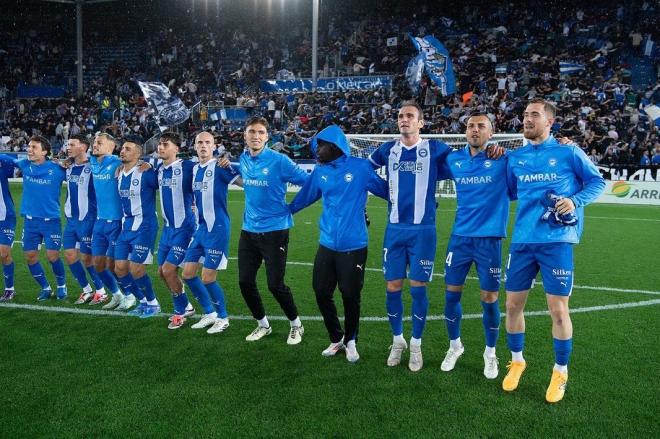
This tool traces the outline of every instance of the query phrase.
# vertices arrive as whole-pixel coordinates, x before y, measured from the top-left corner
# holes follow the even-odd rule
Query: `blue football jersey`
[[[60,197],[62,184],[66,177],[66,173],[64,169],[51,161],[46,161],[38,166],[27,160],[20,160],[16,162],[23,174],[23,194],[21,202],[21,214],[27,217],[52,219],[57,218],[59,221],[60,215]]]
[[[12,156],[0,155],[0,221],[4,221],[10,218],[15,218],[15,206],[9,188],[9,178],[13,177],[16,161]]]
[[[141,172],[137,165],[127,172],[121,171],[118,181],[118,189],[123,215],[123,230],[137,231],[143,223],[156,223],[156,209],[155,204],[158,185],[156,172],[152,169]]]
[[[229,229],[229,216],[227,208],[227,198],[228,186],[240,176],[234,167],[226,168],[219,167],[214,159],[204,164],[196,164],[193,169],[193,188],[199,227],[206,227],[207,231],[211,232],[215,227]]]
[[[578,243],[582,232],[584,221],[584,206],[598,198],[605,186],[604,180],[595,166],[580,148],[570,145],[560,145],[552,135],[542,143],[538,144],[529,144],[511,152],[508,158],[507,181],[512,193],[518,200],[512,243],[525,243],[529,244],[559,242]],[[576,226],[553,227],[541,218],[546,209],[541,202],[547,190],[552,190],[558,195],[571,198],[575,204],[578,222]]]
[[[456,186],[457,202],[457,207],[452,234],[467,237],[505,237],[509,211],[509,191],[506,181],[507,163],[506,156],[496,160],[489,159],[484,150],[472,157],[469,144],[465,147],[451,152],[447,159],[447,167]]]
[[[439,170],[444,163],[451,148],[441,141],[423,139],[415,145],[408,147],[402,144],[399,140],[384,143],[368,157],[375,167],[385,166],[386,170],[389,189],[389,224],[435,226],[436,210],[435,190]]]
[[[100,163],[95,156],[90,157],[90,162],[95,192],[97,199],[97,218],[107,220],[118,220],[122,219],[122,208],[118,193],[116,171],[119,166],[121,166],[121,162],[119,158],[113,155],[105,155]]]
[[[96,219],[97,214],[96,197],[92,180],[91,167],[89,162],[78,165],[73,165],[66,170],[67,194],[64,209],[66,218],[79,220]]]
[[[180,228],[183,226],[193,227],[195,223],[195,217],[192,209],[193,201],[193,195],[192,184],[194,163],[188,160],[177,160],[168,166],[162,165],[158,167],[158,182],[160,189],[160,198],[161,212],[164,223],[167,227]]]

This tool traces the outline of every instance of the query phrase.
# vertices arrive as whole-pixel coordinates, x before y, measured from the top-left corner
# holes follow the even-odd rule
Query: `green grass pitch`
[[[211,335],[185,327],[171,332],[164,317],[144,320],[116,315],[87,315],[0,306],[0,421],[2,437],[222,437],[512,437],[657,437],[660,433],[660,349],[656,340],[660,331],[660,276],[657,265],[660,246],[660,207],[593,205],[587,208],[585,234],[575,253],[576,286],[571,301],[575,336],[566,398],[557,405],[546,404],[544,396],[554,360],[549,315],[528,316],[525,356],[529,365],[516,392],[506,395],[500,387],[510,355],[506,348],[502,324],[498,346],[500,378],[490,381],[482,376],[484,339],[480,318],[464,319],[461,335],[467,350],[452,373],[442,373],[439,368],[448,343],[443,321],[435,318],[427,322],[423,347],[425,367],[416,375],[407,370],[407,353],[401,366],[389,369],[385,364],[391,337],[387,321],[361,321],[359,345],[360,361],[352,366],[341,356],[326,359],[319,354],[329,343],[311,288],[311,265],[317,247],[319,203],[297,214],[292,230],[286,281],[292,288],[301,316],[306,316],[304,341],[298,346],[286,345],[288,322],[273,319],[274,334],[255,344],[243,341],[255,322],[235,317],[226,333]],[[386,203],[371,197],[368,209],[372,221],[365,287],[362,293],[362,317],[384,317],[384,281],[379,271],[386,212]],[[99,307],[71,305],[80,292],[67,268],[70,297],[65,302],[36,303],[38,288],[27,270],[19,244],[15,245],[17,304],[91,310]],[[218,277],[225,290],[230,316],[249,315],[237,287],[237,264],[234,258]],[[455,206],[454,200],[442,199],[439,207],[436,273],[441,273]],[[243,207],[243,193],[231,190],[229,203],[232,222],[231,255],[235,257]],[[477,281],[468,279],[462,304],[466,315],[481,313]],[[431,315],[442,315],[444,279],[437,275],[429,287]],[[173,310],[169,295],[153,266],[149,269],[165,313]],[[260,272],[260,286],[269,316],[283,315],[265,286],[265,276]],[[526,310],[543,311],[547,308],[541,287],[534,288]],[[15,201],[20,204],[20,185],[12,185]],[[405,323],[405,336],[410,337],[410,322]],[[22,224],[20,218],[16,238],[20,241]],[[53,285],[49,264],[43,264]],[[406,313],[410,311],[410,299],[406,297]]]

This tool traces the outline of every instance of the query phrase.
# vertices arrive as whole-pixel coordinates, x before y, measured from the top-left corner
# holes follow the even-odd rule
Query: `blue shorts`
[[[143,264],[151,264],[153,261],[153,254],[156,237],[159,225],[155,222],[145,222],[135,231],[126,229],[121,231],[115,247],[115,260],[121,261],[126,260],[136,263]]]
[[[445,263],[445,281],[447,285],[462,286],[474,261],[480,282],[481,291],[498,291],[500,286],[501,268],[501,247],[502,239],[495,237],[467,237],[452,235],[448,245]]]
[[[4,221],[0,221],[0,245],[3,245],[11,247],[13,243],[15,235],[16,221],[16,217],[7,217]]]
[[[90,219],[81,221],[74,219],[68,219],[63,234],[63,246],[65,250],[77,248],[83,254],[92,254],[92,237],[95,221],[94,219]]]
[[[176,266],[182,265],[186,252],[190,244],[194,230],[188,227],[176,228],[165,226],[162,231],[158,247],[157,262],[160,267],[166,262]]]
[[[97,219],[94,224],[92,236],[92,256],[107,256],[114,259],[116,242],[121,231],[121,220],[113,220]]]
[[[203,225],[198,227],[186,252],[184,260],[185,263],[202,263],[204,268],[215,270],[224,270],[227,266],[229,235],[229,230],[222,228],[218,230],[214,229],[209,233],[206,227]]]
[[[386,280],[389,281],[407,278],[421,282],[428,282],[432,279],[436,249],[436,231],[434,226],[426,228],[409,228],[388,224],[385,233],[383,253],[383,272]],[[409,266],[408,275],[406,272]]]
[[[31,218],[25,217],[22,241],[23,241],[23,251],[31,251],[38,250],[40,244],[44,242],[47,250],[59,250],[62,244],[61,223],[59,218],[46,219],[42,218]]]
[[[540,270],[546,294],[564,296],[570,296],[573,288],[573,245],[569,243],[550,243],[548,244],[511,244],[506,269],[506,290],[510,292],[526,291],[532,287],[537,274]]]

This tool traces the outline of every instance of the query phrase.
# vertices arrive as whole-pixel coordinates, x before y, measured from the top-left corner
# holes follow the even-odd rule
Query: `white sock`
[[[453,350],[460,350],[463,346],[460,337],[457,338],[453,340],[450,340],[450,348]]]
[[[402,334],[395,336],[393,336],[393,342],[397,344],[404,344],[405,342],[405,340]]]
[[[189,302],[186,307],[186,311],[188,311],[193,310],[193,306],[192,303]]]
[[[146,298],[142,298],[140,301],[141,304],[147,304],[147,300]]]
[[[159,305],[159,303],[157,299],[153,299],[155,300],[147,301],[147,303],[148,305],[153,306]]]
[[[346,346],[351,349],[355,349],[356,348],[355,341],[356,340],[352,340],[348,341],[348,342]]]
[[[113,296],[118,296],[116,295],[123,296],[122,292],[120,291],[116,291],[118,292],[113,293]],[[145,299],[144,299],[145,301],[147,300]]]
[[[497,348],[493,347],[486,346],[484,353],[485,356],[490,357],[495,357],[496,355],[496,349]]]
[[[269,328],[270,326],[269,322],[267,318],[268,317],[261,318],[263,319],[258,320],[258,325],[261,327],[265,328]]]
[[[101,288],[96,290],[97,295],[98,294],[105,295],[106,293],[104,288],[103,287]]]
[[[83,288],[83,293],[87,294],[91,294],[92,290],[91,286],[89,284]]]
[[[555,363],[554,367],[554,371],[555,370],[562,373],[567,375],[568,371],[567,365],[560,365]]]
[[[524,358],[523,357],[522,351],[518,352],[512,352],[512,361],[525,362]]]
[[[302,325],[301,321],[300,321],[299,317],[296,317],[296,319],[290,321],[291,328],[292,327],[301,327]]]
[[[5,290],[12,290],[12,291],[16,288],[12,287],[7,287],[9,288],[5,288]]]
[[[57,288],[66,288],[66,285],[58,285]]]
[[[410,341],[410,345],[412,346],[416,346],[417,347],[421,346],[421,338],[417,338],[411,337]]]

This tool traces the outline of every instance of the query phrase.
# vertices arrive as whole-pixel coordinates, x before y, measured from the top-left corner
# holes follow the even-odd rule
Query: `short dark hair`
[[[245,129],[246,128],[252,125],[259,124],[263,126],[268,130],[269,130],[269,124],[267,120],[263,117],[259,116],[253,116],[248,119],[245,125]]]
[[[557,112],[557,108],[555,104],[551,101],[541,98],[534,98],[529,101],[527,105],[534,104],[544,104],[544,110],[547,116],[552,119],[556,118]]]
[[[82,134],[77,134],[70,136],[70,140],[72,139],[84,144],[86,147],[88,149],[90,145],[90,141],[88,137]]]
[[[122,146],[126,143],[131,143],[136,144],[140,149],[142,153],[143,151],[142,138],[138,136],[129,134],[129,135],[124,136],[122,140]]]
[[[46,157],[50,156],[51,150],[51,146],[49,141],[44,137],[40,135],[33,135],[30,137],[30,141],[32,141],[40,143],[42,150],[44,150],[47,152]]]
[[[182,142],[181,138],[177,133],[169,131],[170,132],[165,132],[160,135],[160,140],[165,142],[169,141],[174,144],[178,147],[180,147]]]
[[[411,106],[417,109],[418,113],[418,119],[422,120],[424,118],[423,109],[419,103],[417,101],[413,100],[406,100],[401,103],[400,108],[402,108],[406,106]]]
[[[492,129],[494,129],[494,125],[493,122],[490,118],[487,113],[483,112],[474,112],[470,114],[466,120],[466,122],[469,121],[470,118],[477,117],[486,117],[490,123]]]

